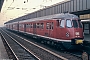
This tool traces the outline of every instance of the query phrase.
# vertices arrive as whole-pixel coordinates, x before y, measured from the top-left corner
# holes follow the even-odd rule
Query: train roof
[[[18,20],[18,21],[22,22],[29,21],[37,21],[42,20],[55,19],[72,19],[77,18],[79,17],[73,14],[65,13],[66,14],[62,13],[61,14],[57,14],[45,16],[36,18],[29,19],[25,20],[20,20],[22,21]],[[9,21],[5,24],[9,23],[18,22],[13,20],[11,21]]]

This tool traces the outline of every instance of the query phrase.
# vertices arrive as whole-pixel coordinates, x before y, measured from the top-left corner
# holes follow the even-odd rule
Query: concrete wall
[[[4,3],[4,0],[0,0],[0,11],[1,11],[3,3]]]

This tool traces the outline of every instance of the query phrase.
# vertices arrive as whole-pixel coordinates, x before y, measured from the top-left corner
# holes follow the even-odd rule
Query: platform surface
[[[5,48],[2,41],[1,36],[0,37],[0,60],[8,60],[9,59]]]

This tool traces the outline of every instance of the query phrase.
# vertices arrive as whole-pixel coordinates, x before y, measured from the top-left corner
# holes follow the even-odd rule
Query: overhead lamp
[[[21,8],[17,8],[15,9],[19,9]]]
[[[28,2],[28,0],[26,1],[24,1],[24,3]]]

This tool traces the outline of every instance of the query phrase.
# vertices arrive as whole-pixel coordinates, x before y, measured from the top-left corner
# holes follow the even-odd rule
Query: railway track
[[[14,56],[15,56],[13,60],[40,60],[38,57],[33,54],[26,48],[21,44],[14,39],[8,35],[3,31],[1,31],[2,33],[1,34],[6,43],[12,52]]]
[[[30,42],[30,40],[27,40],[15,34],[14,34],[14,36],[11,37],[15,38],[17,41],[18,39],[20,40],[19,42],[22,43],[22,45],[24,45],[25,46],[25,41],[28,42],[26,46],[30,47],[30,45],[34,44],[33,45],[36,45],[38,48],[36,48],[36,49],[39,49],[40,48],[40,49],[43,49],[46,50],[46,52],[48,52],[49,54],[43,52],[42,54],[41,52],[38,53],[35,52],[36,50],[34,51],[34,54],[41,54],[37,56],[41,57],[41,60],[44,60],[44,59],[47,60],[46,58],[44,58],[44,57],[47,57],[48,56],[49,60],[73,60],[74,59],[74,60],[81,60],[80,56],[79,58],[73,57],[71,56],[72,54],[71,55],[66,54],[67,56],[66,58],[63,57],[62,56],[65,56],[65,53],[56,52],[54,53],[54,52],[48,50],[33,43]],[[7,32],[8,34],[13,35],[13,33],[10,34],[9,32]],[[16,35],[17,37],[15,37]],[[22,42],[20,42],[20,41],[22,41]],[[42,56],[44,56],[43,58]],[[50,57],[52,57],[51,59]],[[16,38],[19,37],[19,38]],[[32,48],[35,49],[35,48]],[[32,49],[29,49],[32,50]],[[42,51],[42,50],[39,50]],[[62,56],[59,56],[62,55]],[[50,54],[52,54],[50,55]],[[75,54],[74,55],[75,56]],[[41,55],[43,55],[41,56]],[[46,56],[46,55],[48,55]],[[19,38],[20,38],[20,39]],[[25,40],[25,41],[24,41]],[[24,42],[24,43],[23,43]],[[29,44],[29,45],[28,45]],[[44,54],[43,53],[44,53]],[[59,54],[60,53],[60,54]]]
[[[61,50],[61,49],[59,49],[59,52],[56,52],[58,54],[59,52],[62,52],[66,54],[66,53],[79,58],[78,59],[82,59],[82,54],[83,52],[80,50],[80,51],[77,50],[77,51],[67,51],[67,50]],[[11,31],[26,39],[31,39],[27,37],[27,35],[26,34],[18,33],[19,32]],[[58,48],[55,47],[55,48],[52,47],[52,46],[49,46],[51,49],[55,49],[56,51],[58,51]],[[48,49],[47,47],[45,47],[46,48]],[[45,46],[47,45],[45,44]],[[69,58],[67,57],[67,58]],[[22,34],[22,35],[21,34]],[[41,46],[41,45],[40,45]],[[47,46],[48,46],[48,45]],[[43,46],[44,47],[44,46]],[[55,51],[54,52],[55,52]],[[61,54],[61,53],[60,53]],[[63,55],[64,56],[64,55]]]

